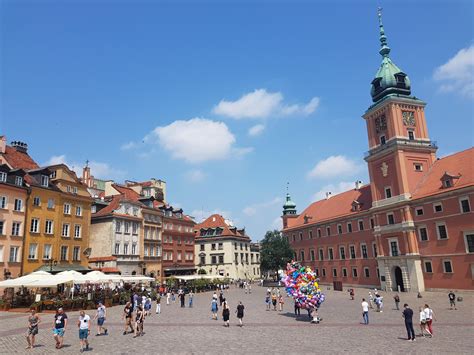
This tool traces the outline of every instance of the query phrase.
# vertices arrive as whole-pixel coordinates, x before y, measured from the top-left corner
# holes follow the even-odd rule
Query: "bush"
[[[206,275],[207,274],[206,270],[201,268],[201,269],[198,270],[198,275]]]

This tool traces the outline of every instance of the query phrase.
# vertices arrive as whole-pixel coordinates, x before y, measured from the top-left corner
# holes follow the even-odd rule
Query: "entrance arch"
[[[394,284],[396,292],[397,290],[398,292],[399,287],[401,292],[405,292],[405,289],[403,281],[402,272],[401,268],[399,266],[395,266],[397,267],[394,267],[395,284]]]

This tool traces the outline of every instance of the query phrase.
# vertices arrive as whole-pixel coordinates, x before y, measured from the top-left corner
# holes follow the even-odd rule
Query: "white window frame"
[[[35,217],[30,219],[30,233],[39,234],[40,232],[40,219]]]
[[[442,261],[443,273],[448,274],[454,274],[454,270],[452,260],[450,259],[442,259]],[[445,266],[445,262],[449,262],[451,266],[451,272],[447,272]]]
[[[49,200],[48,198],[48,204],[47,208],[50,209],[54,209],[55,207],[55,203],[54,199],[50,198]]]
[[[17,263],[19,262],[19,258],[20,252],[21,250],[19,246],[10,246],[9,252],[9,256],[8,261],[10,262]],[[12,256],[12,251],[14,251],[13,255]],[[13,258],[11,257],[14,256]]]
[[[443,221],[438,221],[440,222],[436,222],[436,227],[437,239],[440,240],[448,240],[449,238],[449,232],[446,223]],[[446,238],[440,238],[439,227],[439,226],[443,226],[444,225],[446,232]]]
[[[393,197],[392,189],[391,186],[386,186],[384,187],[384,191],[385,199],[387,199]],[[389,197],[387,192],[390,192],[390,197]]]
[[[335,279],[337,276],[337,268],[333,267],[335,268],[332,268],[332,275]]]
[[[14,201],[14,211],[18,212],[22,212],[23,210],[23,200],[20,198],[15,198]]]
[[[424,272],[429,274],[433,274],[433,263],[431,259],[425,260],[427,259],[423,260],[423,266]],[[431,266],[431,272],[428,271],[426,267],[426,263],[429,263]]]
[[[387,226],[388,225],[393,225],[397,224],[395,222],[395,216],[393,212],[390,212],[386,213]],[[393,223],[390,223],[389,218],[389,216],[392,216],[393,218]]]
[[[376,242],[372,242],[372,249],[373,257],[376,258],[378,257],[378,251],[377,244]]]
[[[66,245],[61,245],[60,248],[60,253],[59,257],[60,261],[68,261],[69,259],[69,247]],[[63,248],[66,248],[66,253],[65,258],[62,258],[62,254]]]
[[[407,138],[410,140],[416,140],[416,138],[415,131],[412,129],[407,129]],[[410,139],[410,132],[412,133],[413,137],[413,139]]]
[[[415,210],[415,216],[423,216],[424,214],[424,208],[422,207],[416,207]],[[421,211],[421,214],[418,214],[418,211]]]
[[[0,235],[3,235],[1,236],[5,235],[5,233],[6,225],[5,220],[0,220]]]
[[[459,202],[460,212],[461,213],[463,214],[472,212],[472,209],[470,204],[470,200],[468,196],[463,196],[459,198]],[[469,210],[470,211],[465,212],[463,211],[462,206],[462,201],[466,201],[467,199]]]
[[[347,233],[351,233],[353,232],[352,223],[353,222],[348,222],[346,225]]]
[[[308,231],[309,239],[313,239],[313,234],[312,230],[310,230]]]
[[[346,260],[347,258],[346,249],[345,251],[345,246],[341,245],[343,246],[339,246],[339,259],[342,260]],[[344,257],[343,259],[341,253],[341,252],[341,248],[344,252],[343,251]]]
[[[61,233],[61,237],[68,238],[70,237],[70,224],[68,223],[64,223],[62,224]],[[66,231],[67,229],[67,233],[66,234],[64,233],[65,229],[65,226],[67,226]]]
[[[303,233],[301,232],[299,232],[299,241],[302,241],[303,239]]]
[[[319,248],[318,251],[318,260],[320,261],[324,261],[324,250],[323,248]]]
[[[364,231],[365,227],[364,225],[364,221],[363,219],[359,219],[357,223],[358,227],[358,231]],[[360,222],[362,222],[362,224],[363,228],[361,230],[360,226]]]
[[[354,260],[357,259],[356,247],[355,244],[350,244],[348,249],[349,251],[349,258],[350,260]],[[352,246],[354,250],[354,257],[352,257],[351,248]]]
[[[49,185],[49,177],[46,175],[41,175],[41,179],[40,177],[41,183],[40,181],[41,185],[41,186],[46,187],[50,186]]]
[[[334,251],[333,247],[328,247],[327,251],[328,259],[329,260],[331,261],[334,260]],[[331,255],[332,253],[332,257]]]
[[[7,196],[0,196],[0,209],[7,209],[8,204],[8,200]]]
[[[400,247],[399,243],[398,238],[390,238],[388,239],[387,239],[389,251],[390,256],[400,257],[401,255]],[[397,246],[397,256],[393,255],[392,251],[392,247],[391,246],[392,242],[396,242]]]
[[[77,262],[81,260],[81,247],[79,246],[73,246],[72,261],[73,261]],[[77,257],[76,259],[75,257],[75,251],[78,250]]]
[[[414,164],[413,162],[413,167],[415,172],[423,172],[423,164],[421,163],[415,162]],[[418,166],[421,168],[419,169],[415,168]]]
[[[20,186],[24,185],[23,184],[23,178],[20,176],[15,176],[15,185]]]
[[[347,268],[345,267],[344,266],[341,270],[341,277],[346,278],[348,277]]]
[[[351,267],[351,274],[352,278],[357,278],[357,279],[359,278],[358,271],[357,267]],[[355,272],[357,275],[354,275],[354,270]]]
[[[367,245],[366,243],[360,243],[360,247],[361,257],[362,259],[368,259],[369,257],[369,255]],[[366,252],[367,257],[365,258],[364,258],[363,251],[362,247],[365,246]]]
[[[37,260],[38,258],[38,243],[30,243],[28,247],[28,260]],[[34,253],[31,253],[32,249],[33,246],[34,248]]]
[[[442,213],[444,210],[443,205],[440,201],[439,203],[434,203],[433,206],[433,212],[436,213]],[[441,206],[441,211],[436,211],[436,207],[439,206]]]
[[[331,228],[330,226],[326,226],[325,230],[326,228],[326,235],[327,237],[331,236]]]
[[[364,273],[363,271],[363,276],[366,278],[370,278],[370,268],[368,267],[364,267],[363,269]],[[368,274],[367,276],[366,272],[367,270]]]
[[[74,227],[74,238],[78,239],[82,238],[82,228],[81,224],[75,224]],[[80,232],[78,233],[77,234],[77,229]]]
[[[48,260],[52,259],[52,255],[53,245],[51,244],[44,244],[43,247],[43,255],[42,259],[44,260]],[[49,246],[49,255],[47,255],[46,251],[46,247]]]
[[[428,229],[426,225],[419,225],[417,228],[418,236],[418,240],[421,242],[429,241],[429,236]],[[421,235],[420,229],[421,231],[421,229],[425,229],[426,230],[426,234],[427,238],[426,240],[422,240]]]
[[[386,135],[380,135],[379,138],[379,145],[386,145],[387,143]],[[382,136],[384,141],[383,143],[382,141]]]
[[[45,223],[45,234],[48,235],[53,235],[54,233],[54,221],[52,220],[46,220]]]
[[[0,182],[4,182],[3,183],[7,182],[7,173],[5,172],[0,172]]]
[[[67,215],[71,215],[71,207],[72,207],[70,203],[64,203],[63,208],[63,214]]]
[[[82,215],[82,205],[76,205],[75,210],[75,215],[79,217],[83,216]]]
[[[12,231],[11,235],[14,236],[21,236],[21,227],[22,223],[18,221],[13,221],[12,224]]]
[[[469,252],[468,247],[467,236],[470,235],[474,235],[474,230],[470,230],[472,231],[464,231],[463,234],[465,246],[466,253],[469,254],[474,254],[474,250],[473,252]]]

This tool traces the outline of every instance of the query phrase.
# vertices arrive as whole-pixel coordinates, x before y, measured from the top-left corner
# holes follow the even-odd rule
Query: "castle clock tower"
[[[404,291],[424,291],[424,284],[419,249],[415,231],[415,226],[409,203],[412,194],[423,181],[423,178],[435,161],[436,144],[429,139],[424,110],[426,103],[411,95],[411,84],[408,76],[389,58],[390,51],[382,22],[381,9],[378,11],[382,62],[371,84],[371,94],[373,102],[363,116],[366,122],[368,137],[369,149],[365,157],[368,167],[371,184],[372,204],[371,212],[374,222],[374,235],[378,251],[377,261],[381,276],[381,288]]]
[[[430,140],[426,124],[424,109],[426,103],[411,95],[411,86],[410,81],[406,73],[396,66],[389,56],[390,52],[382,21],[381,13],[379,9],[379,24],[382,62],[371,84],[371,94],[374,104],[370,106],[363,116],[366,122],[368,136],[369,150],[364,157],[368,164],[374,206],[378,205],[380,200],[391,199],[408,200],[424,173],[428,170],[435,160],[436,144]]]

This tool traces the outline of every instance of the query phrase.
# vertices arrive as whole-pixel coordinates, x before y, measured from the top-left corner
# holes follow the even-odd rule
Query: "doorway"
[[[402,272],[400,267],[396,266],[394,269],[395,281],[395,289],[397,292],[399,288],[401,292],[405,292],[405,289],[403,281]]]

